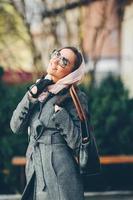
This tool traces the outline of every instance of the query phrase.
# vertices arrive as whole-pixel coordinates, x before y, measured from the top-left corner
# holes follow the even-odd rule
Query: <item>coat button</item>
[[[55,115],[54,113],[52,117],[51,117],[54,122],[55,120]]]
[[[24,118],[20,116],[19,117],[20,120],[24,120]]]
[[[55,123],[55,125],[58,129],[60,126],[60,124],[59,123]]]
[[[23,114],[21,115],[26,115],[28,113],[26,112],[22,112],[24,111],[20,112]]]
[[[25,106],[24,107],[24,108],[27,112],[29,109]]]

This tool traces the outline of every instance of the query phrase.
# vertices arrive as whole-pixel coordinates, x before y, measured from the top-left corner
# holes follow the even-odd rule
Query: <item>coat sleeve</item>
[[[32,102],[30,101],[28,95],[28,91],[24,96],[23,98],[17,106],[13,113],[10,123],[10,126],[11,130],[15,133],[21,133],[25,131],[27,129],[28,125],[28,121],[30,117],[30,115],[34,105],[36,104],[36,102]]]
[[[56,113],[55,114],[55,124],[62,130],[61,133],[64,137],[69,147],[74,150],[75,155],[78,153],[79,147],[81,143],[81,125],[80,120],[77,113],[76,109],[73,102],[71,98],[68,100],[67,101],[66,106],[62,107],[62,109]],[[79,98],[85,112],[89,111],[88,110],[87,99],[84,93],[81,94]]]

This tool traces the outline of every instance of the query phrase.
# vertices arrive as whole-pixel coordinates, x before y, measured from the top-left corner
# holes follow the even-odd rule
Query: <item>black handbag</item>
[[[101,168],[99,156],[95,138],[94,137],[91,126],[90,125],[90,120],[87,113],[86,114],[82,107],[76,91],[76,89],[73,84],[70,89],[70,93],[77,111],[79,117],[81,122],[81,131],[82,141],[80,146],[78,162],[79,164],[79,169],[81,174],[84,175],[90,175],[99,174],[101,170]]]

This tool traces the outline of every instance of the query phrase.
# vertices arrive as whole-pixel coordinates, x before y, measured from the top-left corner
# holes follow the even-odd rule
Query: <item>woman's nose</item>
[[[57,63],[59,62],[59,58],[57,57],[53,58],[52,57],[52,62]]]

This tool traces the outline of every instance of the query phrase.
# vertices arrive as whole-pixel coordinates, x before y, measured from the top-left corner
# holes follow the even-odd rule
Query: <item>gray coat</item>
[[[83,187],[75,156],[77,156],[81,140],[80,123],[75,107],[71,98],[68,90],[63,90],[57,95],[53,95],[49,94],[47,98],[43,104],[37,101],[33,103],[29,100],[27,92],[13,113],[13,115],[10,124],[11,128],[14,133],[22,133],[28,130],[29,140],[29,144],[27,149],[26,158],[26,175],[27,183],[24,191],[22,197],[23,200],[83,200],[84,198],[83,191]],[[86,98],[84,93],[78,90],[78,95],[84,108],[87,109],[87,103]],[[55,112],[55,105],[60,103],[58,102],[60,101],[61,110]]]

